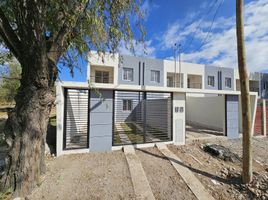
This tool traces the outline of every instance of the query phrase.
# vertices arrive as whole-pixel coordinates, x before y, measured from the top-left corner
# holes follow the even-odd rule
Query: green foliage
[[[117,51],[117,47],[123,43],[128,48],[134,52],[133,38],[137,41],[143,42],[145,33],[142,25],[143,13],[139,10],[142,0],[47,0],[45,4],[40,1],[36,1],[37,6],[43,11],[44,25],[44,36],[47,40],[47,53],[57,37],[62,36],[65,38],[60,49],[55,50],[60,52],[61,56],[59,62],[65,66],[70,68],[72,73],[73,67],[78,66],[78,57],[81,56],[86,59],[89,51],[91,50],[95,50],[99,52],[105,52],[107,51],[113,53]],[[20,11],[22,14],[21,8],[23,3],[16,0],[1,0],[0,7],[12,25],[16,34],[20,35],[24,31],[22,25]],[[34,3],[30,1],[26,1],[33,5]],[[33,11],[37,14],[39,12]]]
[[[7,66],[2,65],[3,70],[1,70],[0,75],[1,82],[0,83],[0,101],[3,102],[7,102],[11,103],[13,102],[18,89],[20,85],[21,68],[18,62],[13,59],[11,62],[10,60],[8,64],[7,62]]]
[[[56,116],[52,116],[54,117],[50,117],[49,120],[49,124],[52,126],[56,127]]]
[[[4,190],[6,191],[0,192],[0,200],[6,200],[11,199],[12,195],[11,197],[12,193],[12,190],[13,192],[12,188],[7,188],[9,189]]]

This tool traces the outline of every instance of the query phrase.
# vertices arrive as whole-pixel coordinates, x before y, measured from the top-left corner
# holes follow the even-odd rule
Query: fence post
[[[266,100],[264,99],[262,99],[262,133],[265,137],[267,135],[266,122],[266,114],[267,116],[266,109]]]

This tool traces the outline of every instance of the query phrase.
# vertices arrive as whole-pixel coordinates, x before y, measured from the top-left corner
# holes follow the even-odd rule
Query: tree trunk
[[[251,121],[250,99],[249,88],[249,82],[247,70],[246,65],[246,61],[244,41],[244,33],[243,10],[243,0],[236,0],[236,15],[237,37],[237,42],[238,64],[240,80],[241,90],[242,114],[243,137],[243,173],[242,178],[244,183],[248,183],[252,181],[252,154],[251,137],[252,139],[251,126],[252,128]]]
[[[46,53],[38,58],[30,58],[26,59],[25,64],[22,68],[23,69],[21,83],[16,99],[16,105],[12,112],[10,113],[4,130],[7,144],[8,144],[9,152],[6,161],[6,168],[4,176],[2,178],[2,183],[4,188],[12,187],[14,190],[13,197],[24,197],[29,194],[39,181],[41,174],[45,172],[45,163],[44,159],[45,151],[45,141],[50,112],[54,101],[52,90],[56,77],[56,65],[51,62],[49,64]]]

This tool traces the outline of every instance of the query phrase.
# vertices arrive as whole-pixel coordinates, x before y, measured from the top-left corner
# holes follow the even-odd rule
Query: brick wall
[[[254,135],[261,135],[262,133],[262,106],[258,104],[257,107],[255,120],[254,131]],[[267,120],[268,122],[268,117]],[[268,110],[268,107],[267,108]]]

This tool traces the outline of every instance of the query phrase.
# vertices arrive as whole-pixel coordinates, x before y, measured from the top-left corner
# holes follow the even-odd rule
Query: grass
[[[51,116],[49,120],[49,124],[52,126],[56,126],[56,116]]]
[[[125,133],[128,137],[131,142],[134,143],[142,143],[143,141],[143,133],[139,131],[139,129],[132,123],[122,123],[120,124],[122,128],[123,128]]]
[[[121,144],[121,141],[118,131],[115,131],[114,134],[114,144]]]

